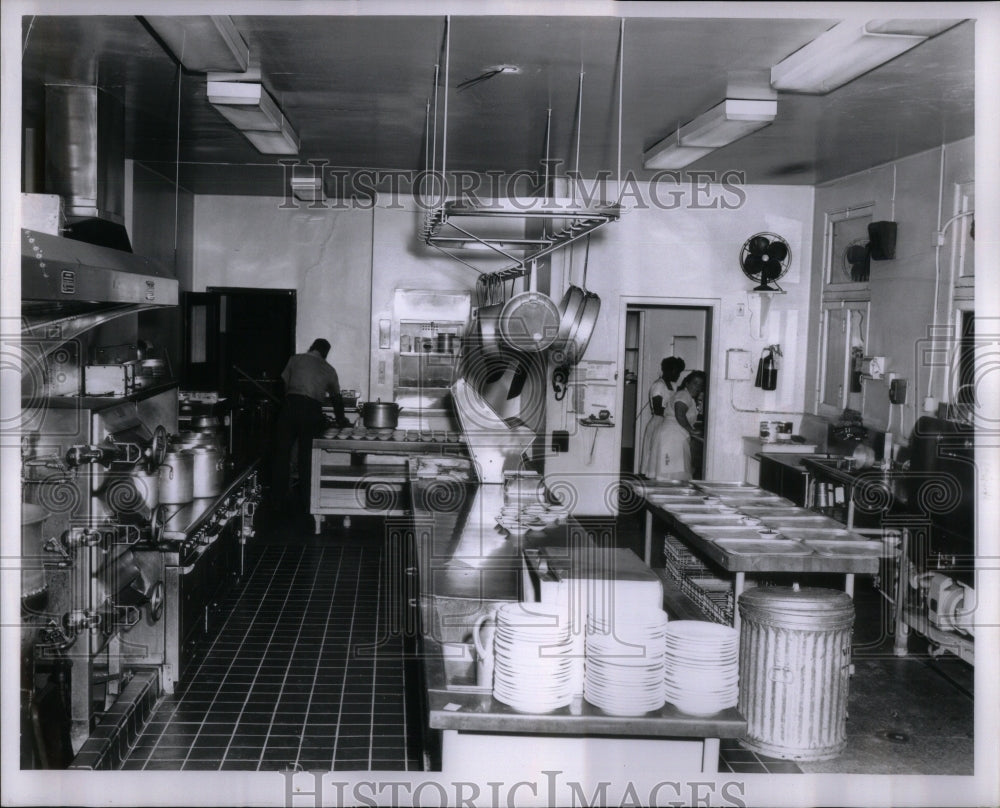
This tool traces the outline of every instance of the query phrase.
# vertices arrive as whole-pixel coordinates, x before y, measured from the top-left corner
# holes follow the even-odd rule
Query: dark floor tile
[[[728,763],[733,773],[754,774],[768,774],[767,770],[762,764],[754,762],[745,762],[736,761]]]
[[[131,756],[124,761],[121,767],[121,770],[142,770],[146,762],[146,758],[133,757]]]
[[[220,770],[225,771],[256,771],[258,768],[258,762],[256,758],[252,760],[234,760],[226,758],[220,766]]]
[[[221,761],[217,760],[213,761],[207,760],[188,760],[182,767],[182,771],[218,771],[221,765]]]
[[[195,747],[190,750],[188,757],[189,761],[197,760],[222,762],[225,752],[225,747]]]
[[[182,761],[170,760],[150,760],[144,765],[144,770],[180,771],[182,767]]]
[[[802,771],[797,764],[792,761],[769,760],[764,763],[768,771],[773,774],[787,774],[791,773],[800,774]]]
[[[246,747],[233,744],[227,749],[225,755],[225,760],[248,760],[257,761],[260,757],[264,745]]]

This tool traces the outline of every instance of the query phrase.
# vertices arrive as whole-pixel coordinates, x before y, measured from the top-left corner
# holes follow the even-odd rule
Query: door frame
[[[619,300],[618,353],[616,361],[621,362],[624,356],[625,343],[626,315],[629,307],[658,308],[698,308],[707,310],[709,316],[706,325],[706,351],[707,365],[704,369],[709,383],[705,393],[708,404],[705,423],[704,478],[713,479],[716,463],[712,437],[716,430],[716,424],[720,411],[719,406],[713,406],[722,390],[717,373],[711,371],[715,368],[724,367],[724,361],[720,356],[720,330],[722,303],[721,298],[680,297],[620,296]],[[616,395],[618,409],[616,416],[622,424],[624,420],[624,395]],[[622,430],[615,430],[615,457],[621,457]],[[637,396],[643,392],[639,389]]]

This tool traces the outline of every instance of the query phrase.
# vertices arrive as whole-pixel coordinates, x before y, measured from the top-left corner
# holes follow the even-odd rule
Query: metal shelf
[[[537,204],[515,203],[511,200],[493,200],[478,205],[456,199],[426,214],[421,233],[425,243],[443,250],[450,255],[444,248],[486,248],[513,261],[513,266],[500,272],[506,280],[527,273],[527,265],[541,257],[564,247],[605,225],[620,218],[621,206],[616,204],[579,205],[555,200],[538,200]],[[485,220],[508,219],[543,219],[558,222],[563,226],[551,231],[545,229],[537,238],[481,232],[476,226],[475,219]],[[509,251],[525,251],[521,258],[516,258]],[[468,226],[460,226],[456,220],[469,219]]]

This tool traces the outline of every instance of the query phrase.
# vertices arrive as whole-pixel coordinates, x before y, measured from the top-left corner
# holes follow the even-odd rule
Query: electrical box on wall
[[[726,371],[725,378],[732,380],[750,380],[752,376],[751,355],[749,351],[738,349],[729,349],[726,353]]]
[[[905,404],[907,396],[907,380],[897,378],[890,381],[889,392],[889,400],[891,404]]]

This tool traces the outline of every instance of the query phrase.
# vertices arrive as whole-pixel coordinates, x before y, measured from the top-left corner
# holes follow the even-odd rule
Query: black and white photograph
[[[5,0],[2,10],[0,238],[1,805],[6,806],[983,806],[1000,804],[1000,193],[1000,3],[699,3],[596,0]]]

